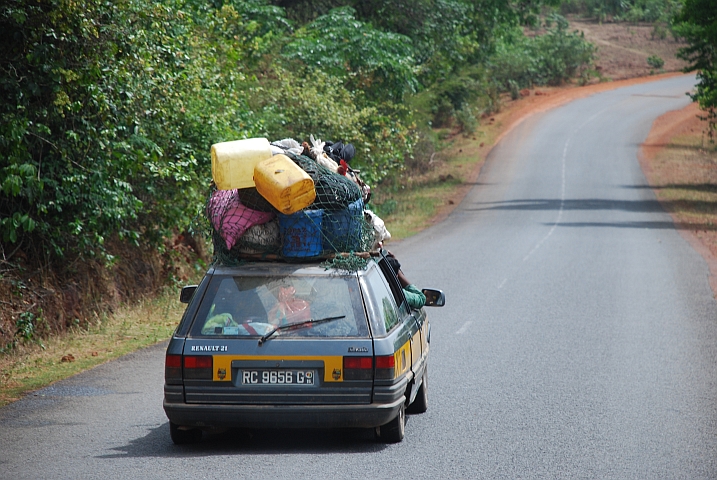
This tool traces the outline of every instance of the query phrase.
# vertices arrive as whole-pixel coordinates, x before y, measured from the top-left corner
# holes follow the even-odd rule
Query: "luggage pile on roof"
[[[229,263],[248,256],[294,259],[326,258],[340,252],[371,252],[379,248],[390,235],[382,220],[367,207],[371,197],[371,189],[359,177],[360,172],[349,167],[357,151],[351,143],[322,141],[311,135],[310,142],[299,143],[292,138],[271,142],[264,138],[255,138],[214,144],[211,148],[213,187],[205,210],[212,227],[215,259],[221,263]]]

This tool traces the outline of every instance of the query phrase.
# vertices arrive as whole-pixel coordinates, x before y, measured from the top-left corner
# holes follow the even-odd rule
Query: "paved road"
[[[491,154],[475,188],[445,222],[393,247],[410,278],[420,285],[444,288],[449,302],[444,309],[429,310],[433,323],[429,412],[409,417],[405,441],[397,445],[376,444],[364,431],[259,431],[216,435],[195,446],[175,447],[169,440],[168,424],[161,408],[163,356],[162,345],[142,351],[40,391],[0,411],[0,478],[33,478],[561,478],[717,478],[717,305],[709,288],[707,265],[678,234],[646,185],[635,156],[654,119],[665,111],[682,107],[694,79],[680,77],[599,94],[529,118],[512,131]]]

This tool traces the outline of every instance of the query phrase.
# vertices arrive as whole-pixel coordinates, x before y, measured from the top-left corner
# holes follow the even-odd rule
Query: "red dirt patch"
[[[707,147],[703,132],[707,129],[706,123],[698,117],[700,110],[694,102],[683,109],[669,112],[656,119],[648,136],[641,149],[640,164],[650,185],[664,208],[672,217],[678,231],[706,261],[710,270],[710,283],[713,291],[717,297],[717,221],[717,152],[712,145]]]
[[[652,71],[657,71],[647,63],[647,58],[651,56],[660,57],[664,62],[662,70],[667,72],[680,70],[687,65],[684,61],[676,58],[676,54],[679,48],[686,45],[673,38],[666,25],[642,23],[636,24],[623,22],[615,23],[588,21],[569,16],[570,29],[583,32],[586,39],[594,44],[597,48],[596,68],[604,78],[616,80],[650,75]]]

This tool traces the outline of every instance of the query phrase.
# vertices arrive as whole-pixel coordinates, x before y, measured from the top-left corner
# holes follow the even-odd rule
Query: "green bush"
[[[449,72],[456,72],[459,67],[469,63],[478,56],[484,40],[480,36],[480,28],[472,19],[482,2],[467,2],[463,0],[415,0],[408,2],[401,0],[354,0],[353,5],[362,20],[384,31],[398,33],[410,38],[415,62],[421,67],[417,72],[417,76],[424,85],[431,84]],[[501,8],[495,5],[492,14]],[[482,21],[487,20],[485,16],[481,16]]]
[[[432,95],[431,110],[433,117],[432,123],[434,127],[442,128],[450,126],[455,118],[456,114],[471,103],[475,101],[480,94],[480,84],[468,76],[451,76],[444,80],[435,84],[432,89]]]
[[[685,72],[697,70],[697,80],[696,91],[690,95],[693,101],[697,101],[700,107],[706,114],[704,118],[708,123],[709,127],[708,132],[710,139],[713,143],[717,130],[717,11],[712,0],[686,0],[683,9],[674,19],[675,27],[675,32],[687,42],[687,46],[681,48],[678,52],[678,57],[689,62],[689,66],[685,68]]]
[[[432,105],[432,126],[436,128],[443,128],[451,126],[455,113],[455,109],[450,99],[443,97],[438,97],[436,101]]]
[[[568,22],[560,15],[552,15],[550,27],[545,34],[530,38],[523,36],[521,31],[515,29],[504,36],[498,44],[496,52],[489,61],[494,80],[503,91],[514,91],[520,88],[527,88],[537,85],[558,85],[577,75],[591,66],[594,59],[595,47],[585,40],[582,33],[568,31]]]
[[[647,62],[650,67],[656,69],[661,69],[664,65],[664,60],[660,57],[656,55],[652,55],[647,58]]]
[[[403,164],[403,158],[411,152],[416,136],[412,128],[411,116],[406,108],[393,102],[367,103],[360,92],[354,92],[343,88],[343,80],[326,74],[320,69],[310,69],[305,73],[294,67],[289,71],[277,67],[270,75],[276,79],[258,89],[251,103],[253,110],[262,111],[263,134],[270,138],[278,139],[288,137],[307,142],[311,135],[324,140],[351,142],[358,151],[351,167],[360,169],[363,180],[375,184]]]
[[[464,105],[461,109],[456,112],[456,119],[464,135],[468,135],[473,134],[476,130],[478,126],[478,121],[473,112],[472,108],[468,105]]]
[[[297,31],[294,39],[285,46],[285,58],[300,61],[313,68],[335,77],[343,79],[347,88],[353,91],[363,90],[368,97],[380,101],[386,100],[401,101],[405,94],[416,91],[417,87],[416,69],[411,41],[408,37],[390,32],[383,32],[355,19],[355,10],[349,6],[334,9]]]

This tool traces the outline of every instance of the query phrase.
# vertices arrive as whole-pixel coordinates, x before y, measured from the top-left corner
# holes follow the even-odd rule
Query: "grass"
[[[118,357],[169,338],[176,327],[185,307],[178,300],[178,291],[169,289],[156,298],[143,300],[133,306],[125,306],[101,321],[97,321],[87,329],[76,328],[64,335],[53,337],[37,342],[25,342],[10,352],[0,356],[0,407],[20,398],[24,394]]]

